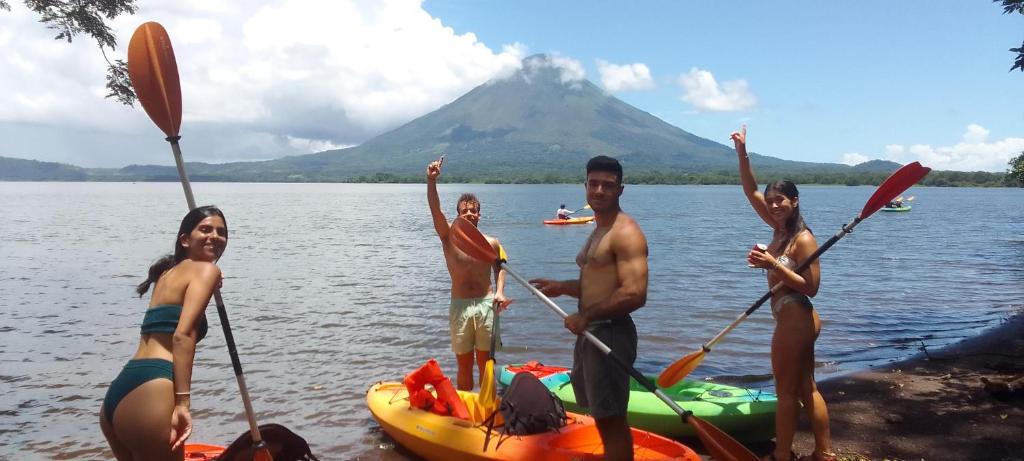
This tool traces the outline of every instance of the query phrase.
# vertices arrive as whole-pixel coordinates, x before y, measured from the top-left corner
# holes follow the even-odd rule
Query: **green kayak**
[[[694,415],[718,427],[738,440],[747,441],[767,440],[774,437],[774,422],[777,400],[773,393],[755,389],[748,389],[715,383],[684,380],[668,388],[662,388],[663,392],[685,410],[692,411]],[[627,417],[630,426],[674,438],[695,436],[692,426],[683,423],[678,415],[656,396],[631,378],[628,412]],[[567,411],[587,414],[587,410],[577,406],[575,394],[569,381],[569,369],[541,365],[536,362],[502,366],[498,381],[507,386],[516,372],[530,372],[536,375],[563,403]],[[653,383],[657,377],[649,376]]]
[[[887,206],[880,208],[880,211],[891,212],[903,212],[910,211],[912,207],[909,205],[901,205],[903,206],[895,207],[889,207]]]

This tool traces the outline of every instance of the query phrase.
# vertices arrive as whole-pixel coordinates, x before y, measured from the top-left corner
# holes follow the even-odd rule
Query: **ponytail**
[[[160,258],[150,266],[147,279],[145,280],[137,286],[136,291],[140,298],[147,292],[151,284],[155,284],[162,274],[177,264],[173,255],[168,254]]]

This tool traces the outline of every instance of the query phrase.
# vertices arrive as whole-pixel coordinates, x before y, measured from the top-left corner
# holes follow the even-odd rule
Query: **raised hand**
[[[738,153],[742,150],[745,155],[745,148],[747,127],[743,123],[741,130],[737,132],[733,132],[730,137],[734,142],[735,147]]]
[[[427,171],[427,176],[428,180],[436,180],[440,176],[441,172],[441,165],[443,164],[444,156],[445,155],[441,155],[439,159],[428,164]]]

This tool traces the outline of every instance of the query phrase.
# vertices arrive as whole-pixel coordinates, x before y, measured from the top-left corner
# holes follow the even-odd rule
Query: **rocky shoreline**
[[[1017,314],[998,326],[979,335],[935,351],[925,350],[912,358],[880,367],[834,378],[819,383],[819,387],[829,406],[833,447],[842,460],[1024,460],[1024,391],[1014,388],[1024,374],[1024,314]],[[813,449],[813,439],[807,420],[803,420],[794,445],[798,454],[809,454]],[[768,452],[768,447],[752,447],[760,456]]]

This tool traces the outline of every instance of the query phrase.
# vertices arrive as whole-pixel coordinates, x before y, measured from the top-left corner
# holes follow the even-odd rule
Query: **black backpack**
[[[287,428],[278,424],[269,423],[258,426],[261,436],[275,461],[319,461],[312,453],[307,441]],[[216,460],[225,461],[252,460],[254,454],[251,433],[247,430],[225,449]]]
[[[567,424],[567,416],[562,402],[542,384],[538,378],[529,372],[515,374],[509,386],[505,391],[498,409],[488,420],[488,433],[484,446],[485,452],[489,441],[490,433],[494,426],[495,416],[499,411],[504,421],[504,435],[527,435],[540,433],[551,430],[556,431]]]

